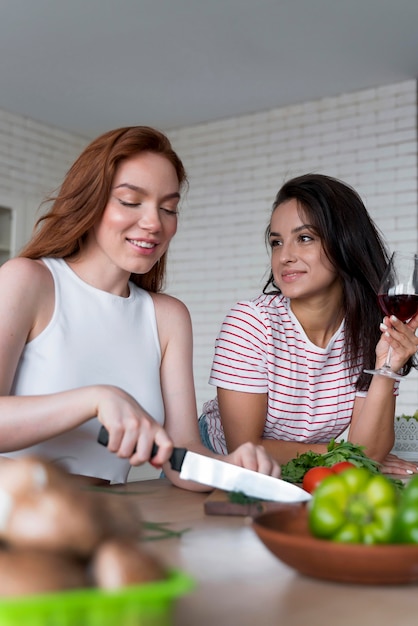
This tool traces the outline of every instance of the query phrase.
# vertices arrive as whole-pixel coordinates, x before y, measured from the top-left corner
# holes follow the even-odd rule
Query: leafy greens
[[[301,483],[305,474],[309,469],[319,466],[332,467],[333,465],[342,461],[348,461],[359,467],[364,467],[374,473],[380,473],[379,463],[369,458],[363,451],[363,447],[346,441],[336,442],[333,438],[328,445],[327,452],[322,454],[309,451],[300,455],[281,466],[281,478],[293,483]]]

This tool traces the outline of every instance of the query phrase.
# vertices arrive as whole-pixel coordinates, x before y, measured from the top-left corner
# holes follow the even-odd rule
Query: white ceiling
[[[418,77],[418,0],[0,0],[0,108],[80,134],[94,136],[111,128],[133,124],[146,124],[166,130],[292,104]]]

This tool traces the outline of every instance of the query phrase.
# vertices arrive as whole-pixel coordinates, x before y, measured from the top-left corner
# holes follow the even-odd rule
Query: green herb
[[[395,416],[397,417],[395,418],[398,422],[401,418],[402,419],[407,421],[412,420],[418,421],[418,409],[413,415],[409,415],[403,414],[399,416]]]
[[[342,461],[347,461],[351,462],[358,467],[364,467],[373,473],[380,473],[379,467],[379,463],[369,458],[363,451],[363,447],[349,442],[342,441],[337,443],[334,439],[328,445],[327,452],[322,454],[311,451],[302,454],[293,459],[286,464],[281,466],[281,478],[293,483],[301,483],[306,472],[313,467],[321,466],[330,467],[335,464]]]
[[[258,503],[261,499],[248,496],[242,492],[233,491],[228,493],[228,497],[230,502],[233,503],[246,505],[247,504],[251,504]]]
[[[141,521],[141,527],[143,531],[142,540],[145,541],[153,541],[178,537],[180,537],[186,532],[190,530],[189,528],[178,531],[173,530],[169,527],[169,523],[164,523]],[[107,494],[111,493],[111,494],[120,496],[135,495],[142,495],[150,491],[146,492],[139,490],[128,490],[123,491],[106,487],[88,486],[84,489],[94,491],[103,492]]]
[[[142,521],[142,528],[144,532],[142,539],[144,541],[152,541],[177,537],[178,538],[180,537],[185,533],[191,529],[184,529],[179,531],[175,531],[169,528],[169,523],[164,523],[150,522]]]
[[[405,482],[404,481],[400,479],[396,479],[389,477],[386,478],[393,483],[398,491],[400,492],[404,490],[406,486]]]

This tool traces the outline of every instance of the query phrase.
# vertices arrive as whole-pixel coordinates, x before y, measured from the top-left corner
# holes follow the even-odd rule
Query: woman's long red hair
[[[143,152],[157,153],[168,159],[176,171],[180,188],[187,182],[186,172],[180,159],[174,151],[168,138],[162,133],[152,128],[143,126],[121,128],[107,132],[91,142],[72,165],[56,195],[46,199],[45,203],[53,202],[51,208],[37,220],[32,238],[19,254],[23,257],[37,259],[44,257],[64,258],[77,255],[82,249],[91,228],[100,221],[110,196],[112,183],[118,164],[122,161]],[[154,267],[146,275],[132,274],[131,279],[134,283],[150,292],[158,292],[163,288],[166,268],[166,252]]]

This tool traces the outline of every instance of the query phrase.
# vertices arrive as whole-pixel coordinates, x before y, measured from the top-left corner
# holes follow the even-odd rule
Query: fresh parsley
[[[333,438],[328,445],[327,452],[322,454],[309,451],[298,456],[287,463],[281,466],[281,478],[293,483],[301,483],[305,474],[309,469],[319,466],[331,467],[335,464],[342,461],[348,461],[359,467],[364,467],[373,473],[380,473],[379,463],[369,458],[363,451],[363,447],[346,441],[336,442]]]

